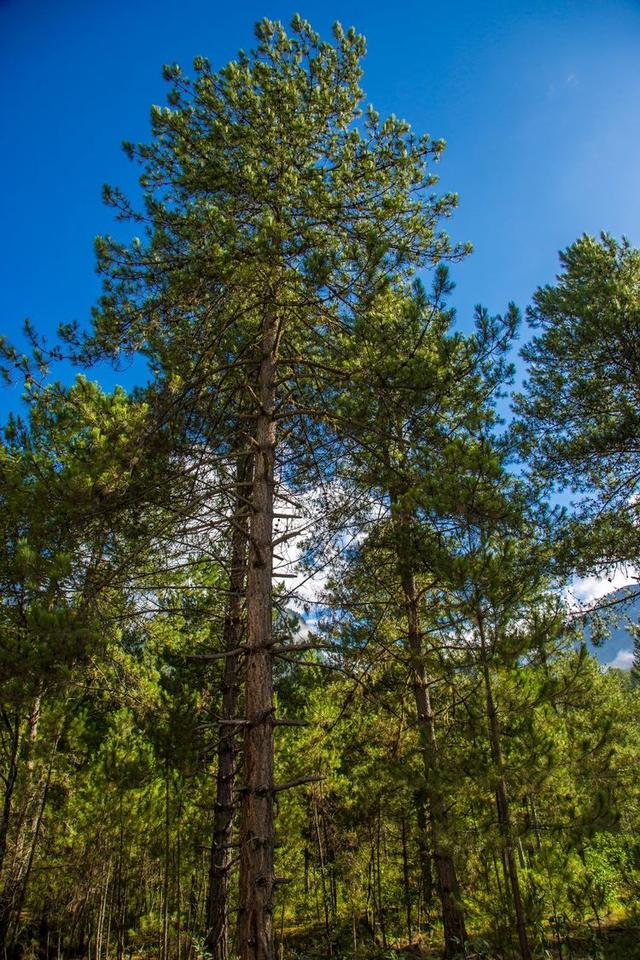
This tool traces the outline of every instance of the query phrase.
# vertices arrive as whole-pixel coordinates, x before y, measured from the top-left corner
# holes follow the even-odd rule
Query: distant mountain
[[[589,641],[588,646],[602,664],[629,670],[632,662],[633,641],[628,629],[630,623],[640,623],[640,586],[627,586],[614,591],[602,598],[599,603],[604,606],[600,615],[605,621],[609,635],[603,644],[596,646]],[[585,634],[589,640],[592,632],[588,624],[585,629]]]

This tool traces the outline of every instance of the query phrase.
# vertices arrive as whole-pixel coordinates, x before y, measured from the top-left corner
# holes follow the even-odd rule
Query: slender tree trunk
[[[375,864],[375,842],[373,829],[373,825],[369,824],[370,836],[370,856],[367,871],[368,892],[367,901],[371,903],[371,928],[374,941],[377,945],[376,934],[376,927],[379,915],[377,900],[377,890]]]
[[[22,721],[18,711],[10,717],[3,709],[2,714],[3,723],[8,732],[9,748],[8,766],[0,825],[0,877],[5,877],[0,891],[0,956],[6,956],[11,937],[10,930],[16,898],[19,892],[22,854],[28,839],[25,835],[24,826],[31,800],[30,791],[33,769],[32,748],[35,740],[40,710],[40,696],[37,696],[28,717],[26,733],[22,735]],[[22,809],[15,810],[16,787],[19,776],[26,767],[26,782],[22,791],[24,798]],[[10,830],[13,836],[13,846],[11,857],[7,857]]]
[[[536,841],[536,845],[539,857],[544,865],[553,913],[552,917],[554,934],[558,951],[558,956],[559,960],[563,960],[563,954],[562,943],[559,932],[558,912],[553,883],[547,851],[542,842],[537,811],[533,794],[529,798],[531,811],[531,815]]]
[[[188,906],[185,932],[187,937],[186,960],[191,960],[193,945],[193,935],[196,928],[197,916],[198,911],[197,904],[198,897],[197,886],[197,871],[194,870],[191,875],[190,886],[188,900]]]
[[[372,882],[373,872],[373,841],[371,841],[370,856],[367,866],[367,893],[365,907],[365,917],[373,939],[375,939],[376,911],[375,890]]]
[[[109,858],[102,897],[100,903],[98,919],[96,931],[96,960],[101,960],[102,955],[103,939],[105,920],[107,913],[107,907],[109,886],[111,867],[111,861]]]
[[[408,854],[407,840],[406,819],[403,814],[401,821],[402,862],[403,866],[403,878],[407,937],[409,944],[413,941],[412,930],[411,889]]]
[[[123,885],[124,883],[124,833],[123,790],[121,787],[119,799],[119,833],[116,890],[117,890],[116,907],[116,954],[117,960],[123,960],[124,950],[124,924],[125,902]]]
[[[332,923],[335,925],[337,921],[338,907],[338,898],[337,883],[335,865],[335,852],[327,826],[326,804],[321,789],[320,794],[323,802],[320,811],[320,817],[324,841],[325,865],[327,871],[329,883]]]
[[[3,799],[2,810],[0,817],[0,876],[4,865],[7,847],[8,835],[11,818],[14,792],[18,774],[18,757],[20,745],[20,719],[18,715],[10,716],[2,709],[2,719],[9,736],[9,747],[8,768]],[[0,944],[1,950],[5,944]]]
[[[380,804],[378,804],[376,823],[375,844],[375,860],[374,860],[377,891],[379,918],[383,949],[386,950],[388,945],[387,941],[385,912],[383,904],[381,869],[381,817]]]
[[[176,865],[175,869],[176,897],[176,960],[181,960],[182,917],[182,892],[181,879],[182,857],[181,829],[182,807],[182,799],[180,795],[178,801],[176,839]]]
[[[167,760],[165,768],[165,816],[164,861],[163,898],[163,917],[162,940],[162,960],[168,960],[169,952],[169,906],[170,876],[170,785],[169,766]]]
[[[482,665],[482,671],[485,691],[488,734],[492,758],[497,775],[496,792],[496,804],[499,828],[503,843],[506,868],[512,895],[520,953],[523,960],[533,960],[528,938],[524,910],[514,849],[513,834],[505,775],[497,713],[492,688],[483,623],[481,615],[478,619]]]
[[[321,880],[323,897],[324,917],[327,946],[327,953],[328,957],[332,957],[332,939],[331,926],[329,914],[329,902],[326,884],[326,866],[321,834],[317,800],[314,795],[313,801],[314,821],[318,852],[318,858]]]
[[[440,759],[436,735],[434,718],[424,664],[417,595],[413,574],[405,569],[400,575],[407,609],[408,643],[415,702],[421,741],[425,779],[425,790],[430,822],[431,843],[441,905],[445,947],[445,957],[450,958],[459,953],[467,937],[464,915],[460,900],[460,890],[452,853],[447,843],[448,813],[438,782]]]
[[[251,502],[250,537],[247,579],[247,655],[245,689],[244,777],[240,829],[240,869],[238,935],[240,960],[273,960],[274,860],[274,803],[273,780],[274,732],[272,625],[273,512],[276,431],[275,410],[275,380],[278,328],[275,310],[267,305],[263,322],[257,396],[258,412],[256,417],[254,465]]]
[[[106,960],[108,960],[110,947],[111,925],[113,906],[113,896],[111,896],[108,906],[107,923],[106,935],[105,944],[105,956]]]
[[[249,479],[251,462],[248,456],[238,458],[236,470],[237,495],[234,508],[230,558],[229,593],[224,624],[224,649],[227,654],[223,662],[221,720],[218,731],[216,798],[209,865],[206,910],[206,946],[213,960],[227,960],[229,944],[229,899],[232,856],[231,842],[235,805],[235,778],[237,758],[237,737],[234,722],[237,717],[239,693],[240,653],[230,655],[231,651],[237,650],[243,641],[243,603],[246,573],[248,526],[248,514],[246,504],[247,483]]]
[[[24,813],[19,830],[22,850],[20,860],[14,860],[12,871],[7,879],[5,894],[2,899],[2,910],[0,916],[0,943],[5,951],[13,942],[16,934],[25,900],[36,850],[38,844],[58,746],[63,731],[67,721],[55,737],[51,749],[45,773],[39,789],[34,798],[36,807],[29,822],[29,829],[26,837],[24,827]],[[29,749],[26,761],[30,782],[33,777],[33,762],[31,758],[31,749],[35,740],[40,709],[40,698],[38,698],[29,722]]]
[[[420,905],[424,909],[425,917],[424,921],[427,928],[431,928],[431,911],[433,903],[433,893],[434,889],[433,876],[433,860],[428,840],[427,825],[427,818],[425,808],[425,791],[423,787],[416,791],[414,797],[416,816],[416,823],[418,834],[418,847],[420,866]],[[419,910],[418,921],[418,933],[420,933],[423,921],[422,912]]]

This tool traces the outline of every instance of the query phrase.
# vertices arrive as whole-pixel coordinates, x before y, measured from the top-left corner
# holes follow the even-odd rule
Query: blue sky
[[[219,67],[252,43],[252,24],[263,15],[288,22],[296,9],[327,37],[333,20],[356,26],[369,40],[363,88],[378,110],[402,115],[418,130],[448,140],[440,171],[443,187],[460,193],[460,207],[449,229],[456,239],[472,240],[476,252],[454,271],[459,324],[467,327],[474,303],[481,302],[497,313],[512,298],[523,308],[537,285],[554,277],[558,250],[584,231],[608,230],[640,244],[640,2],[611,1],[406,2],[393,5],[358,2],[251,2],[218,4],[201,0],[123,2],[119,0],[0,0],[0,82],[4,148],[1,152],[0,312],[3,333],[16,339],[25,316],[44,332],[53,332],[60,321],[85,320],[100,288],[93,270],[93,239],[98,232],[117,231],[99,196],[104,181],[131,189],[136,174],[119,149],[121,139],[146,140],[150,104],[164,102],[165,87],[159,73],[164,62],[177,61],[188,69],[194,55],[204,53]],[[99,370],[103,385],[132,385],[136,372]],[[16,405],[16,390],[0,389],[0,411]]]

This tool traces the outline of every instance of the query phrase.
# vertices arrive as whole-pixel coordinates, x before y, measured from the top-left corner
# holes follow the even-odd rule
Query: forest
[[[453,308],[450,269],[472,253],[447,235],[458,196],[439,190],[437,170],[445,145],[368,105],[361,87],[365,38],[336,24],[328,41],[297,15],[288,27],[266,19],[257,24],[255,46],[219,70],[199,56],[189,77],[176,65],[165,66],[166,106],[152,108],[151,137],[123,147],[139,171],[140,202],[113,186],[103,190],[115,232],[95,241],[102,293],[87,324],[64,323],[54,343],[28,324],[28,349],[2,338],[2,372],[24,397],[3,427],[0,448],[0,781],[0,955],[3,960],[313,960],[414,958],[639,958],[640,954],[640,631],[629,621],[632,670],[604,669],[593,651],[614,622],[623,622],[635,588],[585,608],[570,593],[574,578],[640,570],[640,252],[622,237],[582,235],[561,252],[555,282],[537,287],[523,318],[513,303],[497,316],[480,306],[464,331]],[[134,389],[103,390],[96,370],[141,357],[146,376]]]

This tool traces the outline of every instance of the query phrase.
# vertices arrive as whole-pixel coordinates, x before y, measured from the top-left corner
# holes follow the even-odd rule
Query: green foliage
[[[629,681],[591,658],[565,595],[568,576],[615,562],[638,563],[638,372],[640,256],[627,242],[583,237],[562,254],[558,281],[537,291],[527,317],[539,332],[522,352],[530,368],[513,433],[503,437],[496,407],[514,377],[510,354],[520,318],[514,305],[495,318],[478,306],[473,331],[463,336],[448,302],[452,287],[443,261],[464,256],[441,229],[457,198],[433,193],[444,142],[415,134],[404,120],[379,117],[360,89],[364,38],[337,25],[328,44],[298,15],[288,31],[269,19],[256,25],[256,48],[216,71],[200,56],[190,80],[176,64],[165,67],[169,105],[152,109],[152,141],[124,148],[141,169],[142,212],[114,188],[105,188],[106,203],[143,234],[127,244],[102,236],[95,245],[104,288],[88,335],[69,325],[61,333],[79,363],[139,351],[148,359],[153,380],[145,389],[107,393],[81,375],[69,388],[39,381],[59,347],[47,353],[31,327],[32,359],[1,342],[6,374],[23,377],[28,415],[9,419],[0,446],[0,781],[0,939],[9,956],[208,958],[207,895],[219,885],[211,854],[219,747],[243,729],[246,603],[237,616],[238,649],[226,648],[238,580],[232,533],[257,510],[239,463],[266,457],[253,428],[266,409],[257,394],[265,316],[277,318],[274,362],[277,507],[304,513],[298,573],[322,577],[314,631],[302,626],[285,584],[273,593],[276,772],[271,785],[277,809],[277,901],[273,919],[282,956],[386,957],[439,950],[444,931],[450,956],[507,958],[528,939],[535,957],[611,957],[613,923],[637,921],[640,889],[639,646]],[[229,914],[237,914],[238,823],[231,820]],[[581,494],[579,507],[561,515],[544,499],[556,484]],[[446,934],[447,907],[463,915],[469,940]],[[223,715],[226,694],[239,677],[235,716]],[[515,437],[527,461],[525,472],[512,469]],[[275,557],[292,536],[287,529],[271,536]],[[236,764],[233,803],[247,790]],[[457,877],[444,891],[444,862]],[[432,267],[430,286],[416,276]]]
[[[527,391],[515,398],[520,420],[517,428],[524,450],[539,478],[584,493],[583,523],[574,531],[573,562],[584,569],[602,562],[635,562],[638,557],[638,460],[637,439],[639,427],[640,388],[638,344],[640,340],[640,253],[625,240],[621,242],[604,233],[599,240],[585,235],[560,254],[562,270],[555,284],[537,289],[528,316],[534,328],[542,331],[522,350],[528,365]]]

